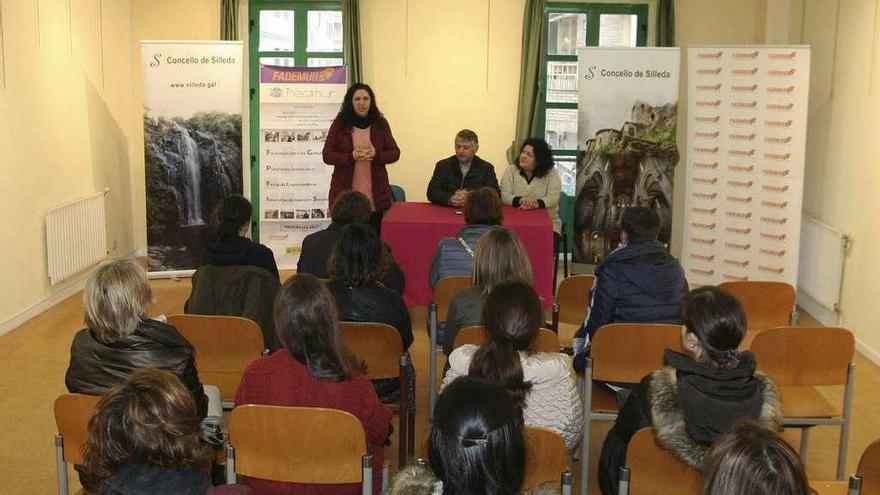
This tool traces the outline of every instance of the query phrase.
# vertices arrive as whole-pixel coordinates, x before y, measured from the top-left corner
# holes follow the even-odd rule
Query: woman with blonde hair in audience
[[[473,287],[457,294],[451,300],[446,322],[446,327],[443,337],[443,349],[447,356],[452,352],[455,339],[459,331],[466,326],[482,324],[482,312],[485,299],[495,286],[506,281],[517,281],[530,285],[532,284],[532,275],[531,264],[525,248],[513,231],[503,227],[495,226],[486,231],[480,238],[474,251],[472,278]]]
[[[543,313],[540,300],[532,287],[521,282],[505,282],[494,287],[487,297],[483,310],[483,320],[490,341],[484,346],[464,345],[454,350],[449,357],[449,369],[443,383],[448,384],[459,376],[467,375],[487,379],[504,386],[517,405],[522,409],[525,426],[537,426],[551,429],[561,436],[570,450],[578,443],[583,423],[582,407],[571,372],[571,357],[557,352],[531,352],[530,348],[539,330],[543,325]]]
[[[154,368],[169,371],[180,379],[194,397],[200,417],[206,417],[208,410],[208,401],[196,370],[192,345],[172,326],[148,316],[153,300],[150,286],[143,269],[132,259],[111,259],[101,263],[87,281],[83,292],[86,328],[77,333],[72,341],[70,362],[65,381],[69,392],[100,396],[110,388],[121,383],[137,368]]]
[[[254,361],[244,372],[235,401],[236,405],[249,404],[332,408],[349,412],[359,419],[364,427],[369,453],[373,456],[374,474],[374,493],[378,495],[381,485],[381,467],[384,459],[382,446],[389,436],[392,411],[380,402],[370,382],[341,344],[336,304],[331,294],[320,280],[310,274],[297,274],[283,284],[275,303],[275,325],[277,336],[283,347],[269,356]],[[279,482],[245,477],[243,482],[262,495],[310,494],[356,495],[360,493],[360,484],[318,485]]]
[[[789,444],[777,433],[753,421],[743,421],[736,425],[718,438],[707,454],[703,485],[700,495],[810,495],[816,493],[809,486],[803,464],[799,456]]]
[[[626,465],[626,449],[631,438],[639,428],[652,426],[658,444],[692,467],[702,470],[709,447],[716,438],[739,420],[752,419],[773,430],[782,430],[782,417],[777,390],[771,378],[756,370],[757,364],[751,352],[738,350],[747,327],[745,311],[737,299],[718,287],[706,286],[691,291],[682,299],[681,318],[685,328],[683,339],[687,354],[666,350],[664,356],[665,367],[646,376],[632,391],[621,408],[615,424],[605,439],[599,463],[599,483],[604,495],[617,494],[619,467]]]
[[[176,376],[168,372],[146,368],[133,372],[125,381],[109,390],[100,400],[89,422],[89,432],[83,455],[84,465],[78,466],[84,488],[90,493],[105,495],[138,495],[174,493],[179,495],[228,494],[246,494],[252,492],[245,487],[234,485],[212,488],[210,470],[213,454],[212,449],[200,441],[200,422],[192,395]]]

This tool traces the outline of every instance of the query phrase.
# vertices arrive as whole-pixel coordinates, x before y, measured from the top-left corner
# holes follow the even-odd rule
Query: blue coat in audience
[[[689,289],[683,270],[677,259],[670,255],[661,243],[656,241],[629,244],[615,250],[600,262],[595,271],[596,281],[591,295],[587,318],[575,337],[574,344],[575,353],[574,368],[578,371],[584,371],[588,341],[602,325],[618,322],[653,323],[678,323],[679,302]]]
[[[429,278],[429,283],[433,287],[440,278],[459,275],[471,275],[473,268],[473,253],[480,238],[493,225],[466,225],[459,231],[455,237],[446,237],[441,240],[435,252]],[[471,251],[464,248],[465,243]]]

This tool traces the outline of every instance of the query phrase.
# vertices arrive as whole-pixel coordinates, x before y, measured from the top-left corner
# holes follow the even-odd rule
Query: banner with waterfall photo
[[[211,222],[214,209],[225,196],[242,193],[242,43],[209,41],[142,41],[141,45],[143,85],[143,108],[148,259],[149,271],[158,272],[196,269],[199,265],[203,248],[212,235]]]
[[[674,170],[679,160],[676,138],[680,53],[678,48],[601,48],[590,47],[578,49],[578,154],[574,224],[574,262],[595,264],[620,244],[620,224],[623,211],[632,206],[646,206],[656,210],[661,220],[660,241],[668,246],[671,233]]]
[[[688,158],[682,263],[692,286],[711,285],[729,281],[774,281],[797,285],[809,94],[810,48],[805,46],[701,46],[688,48]]]
[[[303,238],[307,235],[325,228],[330,224],[328,196],[332,168],[323,162],[322,151],[329,127],[338,112],[346,91],[346,69],[342,67],[287,67],[262,65],[260,72],[260,146],[258,162],[259,175],[251,180],[259,181],[260,242],[272,249],[280,269],[296,268]]]

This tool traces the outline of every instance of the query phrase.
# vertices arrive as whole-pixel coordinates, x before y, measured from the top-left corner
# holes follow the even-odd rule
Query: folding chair
[[[461,329],[455,339],[453,348],[457,348],[466,344],[471,344],[479,346],[485,345],[490,340],[483,325],[473,325]],[[541,327],[537,333],[533,342],[530,348],[531,352],[559,352],[560,346],[558,338],[556,334],[550,330]]]
[[[568,471],[569,489],[570,494],[569,455],[563,439],[554,431],[539,427],[523,427],[523,433],[526,450],[526,464],[523,482],[521,487],[522,491],[532,490],[545,483],[558,481],[564,490],[566,484],[564,475]]]
[[[818,425],[840,425],[841,429],[838,454],[837,479],[844,479],[853,390],[854,366],[852,362],[854,351],[854,338],[848,330],[842,328],[824,327],[785,327],[765,330],[757,334],[751,346],[760,370],[772,376],[781,394],[784,427],[802,427],[800,451],[801,458],[806,464],[809,428]],[[842,410],[832,405],[816,390],[816,386],[844,386]]]
[[[583,408],[585,416],[583,436],[581,444],[581,466],[589,467],[591,420],[615,421],[618,413],[617,397],[595,384],[594,381],[625,383],[638,383],[647,374],[663,367],[663,354],[666,349],[682,351],[682,327],[678,325],[658,324],[615,323],[600,327],[593,336],[590,348],[590,358],[587,358],[583,380]],[[581,494],[586,495],[589,477],[589,469],[581,469]]]
[[[399,378],[400,394],[399,402],[389,405],[399,415],[398,439],[398,468],[405,466],[408,456],[414,453],[415,413],[414,397],[409,394],[408,377],[410,368],[407,356],[403,349],[402,341],[399,332],[392,326],[381,323],[340,322],[341,339],[346,348],[366,364],[367,374],[371,380]]]
[[[721,283],[718,287],[723,289],[733,295],[744,307],[747,317],[748,330],[741,346],[742,349],[748,349],[756,334],[767,329],[785,326],[795,325],[797,317],[795,302],[796,298],[796,291],[791,285],[781,282],[759,281],[738,281]]]
[[[242,405],[231,411],[229,426],[230,442],[227,447],[226,476],[228,485],[236,483],[238,474],[251,477],[284,482],[320,484],[361,483],[362,495],[373,495],[373,457],[368,453],[366,436],[361,422],[353,414],[335,409],[252,405]]]
[[[55,448],[57,472],[58,495],[69,495],[67,464],[83,464],[83,450],[88,438],[88,423],[100,397],[78,394],[62,394],[54,402],[54,414],[58,432],[55,437]],[[85,493],[82,489],[79,493]]]
[[[428,354],[429,370],[428,390],[429,396],[429,418],[433,417],[433,412],[437,397],[437,357],[442,354],[442,342],[438,344],[437,335],[439,324],[446,321],[448,311],[451,300],[455,294],[472,287],[471,276],[450,276],[441,278],[434,287],[434,300],[429,304],[427,320],[430,346]]]
[[[563,348],[572,348],[574,335],[580,328],[585,320],[589,302],[590,292],[595,282],[595,277],[591,275],[573,275],[564,279],[560,284],[555,297],[556,301],[553,306],[553,312],[551,328],[558,334],[560,343]]]
[[[621,481],[618,491],[618,495],[663,495],[694,494],[699,493],[702,483],[702,477],[700,472],[684,463],[672,454],[656,444],[653,429],[649,427],[638,430],[631,439],[627,449],[627,466],[621,469]]]
[[[259,326],[250,319],[231,316],[191,315],[172,315],[168,317],[168,323],[176,328],[195,348],[195,362],[201,382],[219,387],[224,408],[231,409],[244,371],[250,363],[259,358],[264,352],[264,338]]]

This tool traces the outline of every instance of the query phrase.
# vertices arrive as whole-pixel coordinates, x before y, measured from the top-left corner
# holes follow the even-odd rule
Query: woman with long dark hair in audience
[[[139,495],[172,493],[186,495],[252,493],[244,487],[234,485],[211,488],[210,466],[213,456],[212,450],[200,441],[200,422],[192,395],[177,377],[167,372],[149,368],[135,371],[122,383],[110,389],[100,400],[89,422],[89,434],[84,448],[83,465],[79,468],[84,488],[90,493],[105,495]]]
[[[756,371],[756,362],[753,353],[737,351],[747,328],[745,310],[732,295],[716,287],[707,286],[690,291],[682,301],[681,317],[685,327],[684,344],[688,354],[667,350],[664,355],[665,367],[648,375],[634,388],[621,409],[615,424],[605,439],[599,463],[599,481],[603,494],[610,495],[617,493],[619,467],[626,464],[626,450],[631,437],[639,428],[653,426],[657,443],[694,468],[703,469],[707,450],[717,436],[741,419],[752,419],[773,430],[781,430],[782,418],[778,396],[774,383],[768,376]]]
[[[121,383],[137,368],[157,368],[171,372],[180,379],[193,395],[200,417],[206,417],[208,410],[208,401],[195,366],[193,346],[172,326],[149,317],[148,313],[153,302],[151,289],[143,269],[132,259],[111,259],[101,263],[87,281],[83,293],[86,328],[78,332],[73,339],[69,367],[66,374],[65,383],[70,392],[91,395],[102,395],[110,388]]]
[[[558,211],[559,200],[561,193],[561,179],[555,168],[550,146],[541,138],[529,138],[522,144],[517,162],[506,169],[500,181],[501,198],[504,203],[525,210],[546,209],[553,224],[553,230],[558,242],[562,226]]]
[[[809,485],[803,464],[799,456],[789,444],[777,433],[752,421],[742,421],[717,438],[706,456],[703,487],[700,495],[810,495],[816,493]]]
[[[364,426],[369,452],[373,457],[374,466],[383,466],[383,454],[382,445],[388,437],[392,412],[380,402],[372,386],[357,366],[353,359],[344,352],[340,342],[337,313],[333,297],[321,281],[312,275],[299,274],[287,279],[278,295],[275,306],[275,329],[283,348],[266,357],[258,359],[248,367],[244,374],[236,396],[236,405],[253,404],[334,408],[349,412],[358,418]],[[360,494],[360,485],[313,485],[278,482],[249,478],[243,480],[259,494]],[[381,468],[374,470],[374,493],[378,494],[381,486]]]
[[[554,352],[531,353],[529,349],[538,331],[543,325],[543,313],[539,297],[529,285],[519,282],[506,282],[495,287],[489,294],[483,310],[483,321],[490,341],[484,346],[464,345],[453,351],[449,357],[450,368],[444,380],[445,385],[463,374],[488,379],[505,386],[517,405],[522,406],[525,425],[545,427],[559,433],[570,450],[578,443],[583,423],[582,408],[575,384],[570,372],[571,360],[569,356]]]
[[[447,356],[452,352],[455,339],[459,331],[466,326],[483,324],[483,310],[485,299],[495,286],[507,281],[516,281],[531,285],[532,281],[531,264],[525,248],[513,231],[499,226],[495,226],[486,231],[477,242],[474,252],[472,278],[473,286],[469,289],[456,294],[451,301],[445,324],[445,331],[442,339],[444,352]]]
[[[354,83],[348,88],[339,113],[330,126],[323,150],[323,159],[325,163],[334,167],[329,193],[329,201],[332,205],[337,195],[346,190],[354,190],[363,193],[370,199],[374,213],[371,223],[378,229],[381,216],[391,205],[392,198],[386,165],[396,162],[400,156],[400,151],[392,134],[390,126],[378,108],[375,95],[371,87],[362,83]]]
[[[340,321],[384,323],[393,326],[400,335],[404,351],[407,351],[413,340],[410,315],[400,293],[384,286],[381,282],[384,275],[393,262],[387,249],[371,226],[360,223],[345,225],[331,252],[328,264],[330,280],[327,287],[335,299],[339,315]],[[384,401],[395,400],[399,394],[399,381],[395,379],[381,379],[373,382],[380,397]],[[414,375],[411,371],[410,392],[414,392],[415,380]]]
[[[215,214],[215,237],[208,242],[202,254],[202,263],[215,266],[244,266],[248,265],[263,268],[278,278],[279,274],[274,256],[271,250],[262,244],[254,242],[247,237],[251,223],[252,205],[247,199],[240,195],[230,195],[223,199]]]

